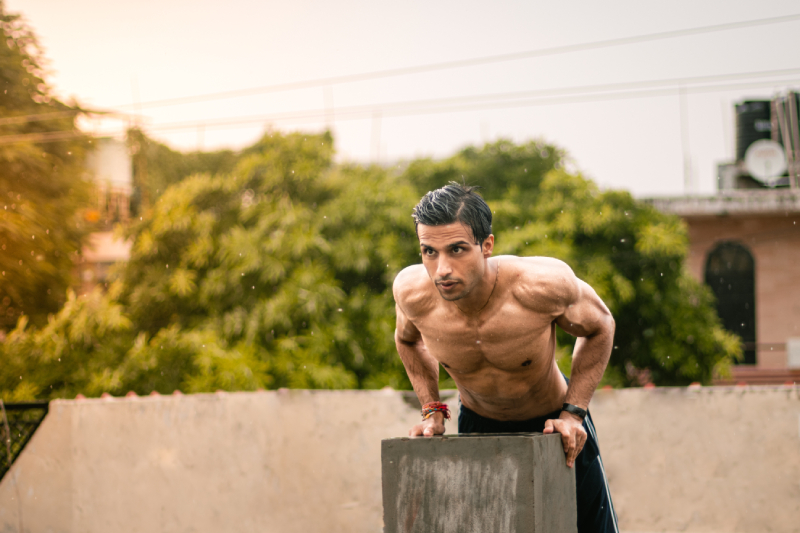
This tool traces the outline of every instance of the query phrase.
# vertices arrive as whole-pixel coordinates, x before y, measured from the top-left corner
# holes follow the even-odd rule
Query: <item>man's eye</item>
[[[459,247],[454,247],[452,250],[453,253],[459,253],[463,251],[463,248]]]
[[[430,255],[428,256],[434,255],[435,251],[431,249],[427,249],[424,251],[425,255]]]

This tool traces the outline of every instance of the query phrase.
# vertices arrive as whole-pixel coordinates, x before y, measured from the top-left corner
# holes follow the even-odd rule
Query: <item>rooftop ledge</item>
[[[785,214],[800,213],[800,190],[781,189],[783,190],[736,190],[722,191],[715,195],[648,198],[642,200],[652,205],[660,211],[683,216],[703,216],[749,214]]]

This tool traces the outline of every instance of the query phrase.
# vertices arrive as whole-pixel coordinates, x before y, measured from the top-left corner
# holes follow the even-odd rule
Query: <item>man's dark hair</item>
[[[475,192],[479,187],[469,186],[450,181],[448,185],[425,194],[413,211],[413,217],[415,221],[415,227],[421,224],[431,226],[438,226],[459,222],[471,228],[476,244],[480,245],[492,233],[492,212],[482,197]]]

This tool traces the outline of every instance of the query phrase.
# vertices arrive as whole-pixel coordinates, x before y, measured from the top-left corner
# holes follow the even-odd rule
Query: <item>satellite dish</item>
[[[771,140],[762,139],[754,142],[748,147],[745,153],[745,166],[750,175],[755,178],[768,183],[774,179],[783,175],[787,168],[787,163],[785,153],[783,147],[778,143]]]

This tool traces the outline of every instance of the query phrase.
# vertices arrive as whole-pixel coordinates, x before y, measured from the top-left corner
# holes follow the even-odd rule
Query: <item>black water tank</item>
[[[736,105],[736,159],[740,161],[744,160],[746,149],[754,142],[761,139],[771,139],[771,123],[770,100],[750,100]]]

